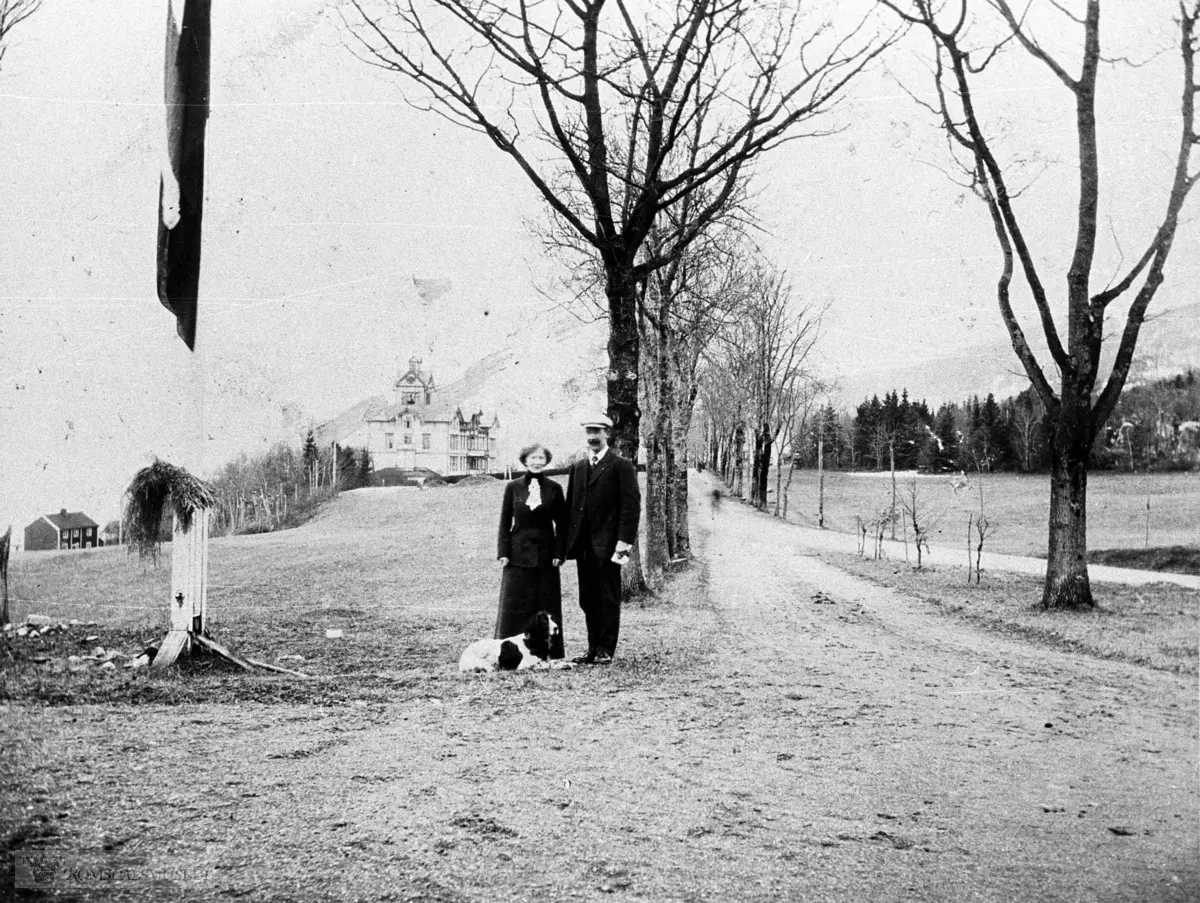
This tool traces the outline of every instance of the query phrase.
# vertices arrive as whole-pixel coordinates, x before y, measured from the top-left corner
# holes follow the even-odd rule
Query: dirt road
[[[822,564],[801,546],[802,531],[728,502],[716,511],[698,490],[692,520],[700,562],[654,604],[626,609],[619,662],[610,668],[463,678],[447,648],[436,669],[404,667],[405,647],[428,642],[419,635],[396,636],[395,661],[373,665],[395,690],[393,703],[236,705],[7,707],[6,804],[18,786],[29,822],[16,840],[46,837],[49,848],[86,860],[107,853],[140,857],[158,881],[89,891],[102,900],[558,900],[563,899],[896,901],[1176,901],[1200,899],[1200,795],[1197,784],[1198,707],[1195,680],[1031,646],[990,635]],[[568,612],[568,639],[578,648],[582,618]]]
[[[744,680],[749,684],[795,674],[789,706],[811,725],[805,758],[820,770],[830,769],[818,807],[827,833],[846,842],[925,852],[917,883],[938,899],[1168,900],[1197,898],[1200,833],[1196,776],[1197,700],[1195,681],[1020,644],[939,617],[897,593],[854,579],[806,554],[797,542],[815,531],[794,530],[737,504],[725,504],[711,521],[709,593],[746,647]],[[888,898],[904,898],[899,887]]]

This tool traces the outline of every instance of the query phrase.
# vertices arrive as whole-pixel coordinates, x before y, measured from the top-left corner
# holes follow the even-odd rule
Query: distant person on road
[[[584,613],[588,638],[587,652],[572,661],[582,664],[610,664],[615,653],[619,631],[621,596],[621,568],[629,559],[629,552],[636,540],[640,513],[640,494],[634,465],[608,446],[612,421],[604,414],[582,423],[586,433],[588,456],[572,465],[569,475],[566,503],[568,519],[564,557],[577,561],[580,605]]]
[[[519,459],[527,472],[505,485],[498,535],[498,559],[503,567],[499,608],[494,637],[500,639],[521,633],[532,616],[544,610],[558,625],[562,625],[562,609],[560,571],[563,553],[566,507],[562,487],[542,473],[552,459],[551,451],[539,443],[522,449]],[[549,659],[561,659],[565,656],[561,630],[552,638]]]

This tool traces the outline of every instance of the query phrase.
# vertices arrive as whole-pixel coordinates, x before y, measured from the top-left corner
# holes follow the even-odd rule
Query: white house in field
[[[369,451],[374,469],[397,468],[403,469],[424,468],[446,475],[492,472],[498,469],[497,449],[500,424],[496,414],[486,415],[481,411],[465,415],[460,406],[440,403],[433,375],[422,370],[422,359],[414,358],[408,362],[408,369],[395,380],[393,401],[371,409],[364,416],[363,431],[356,430],[353,447],[366,447]]]

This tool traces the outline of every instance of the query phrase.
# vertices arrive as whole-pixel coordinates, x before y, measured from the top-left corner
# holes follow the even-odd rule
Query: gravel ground
[[[9,851],[40,846],[78,866],[135,861],[150,878],[78,889],[60,882],[43,897],[109,900],[490,900],[605,899],[614,894],[653,900],[1183,901],[1200,899],[1200,796],[1197,777],[1198,709],[1195,679],[1036,646],[987,632],[821,562],[802,542],[803,531],[729,502],[715,509],[697,483],[693,524],[699,560],[654,601],[626,609],[619,661],[610,668],[463,678],[450,655],[388,703],[349,698],[345,704],[5,705],[0,803]],[[583,618],[571,610],[567,635],[577,646]],[[6,866],[0,897],[13,892]]]

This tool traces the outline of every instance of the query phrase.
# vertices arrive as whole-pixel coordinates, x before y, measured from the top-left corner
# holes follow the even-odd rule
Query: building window
[[[412,446],[412,433],[404,433],[404,445],[408,446]]]
[[[426,433],[422,435],[422,450],[431,450],[431,434]]]
[[[406,430],[412,428],[412,420],[408,417],[404,417],[404,427]]]
[[[409,405],[416,404],[416,395],[412,393],[406,393],[404,396],[404,403]]]
[[[384,439],[385,437],[385,448],[388,450],[394,450],[394,433],[386,433]]]

